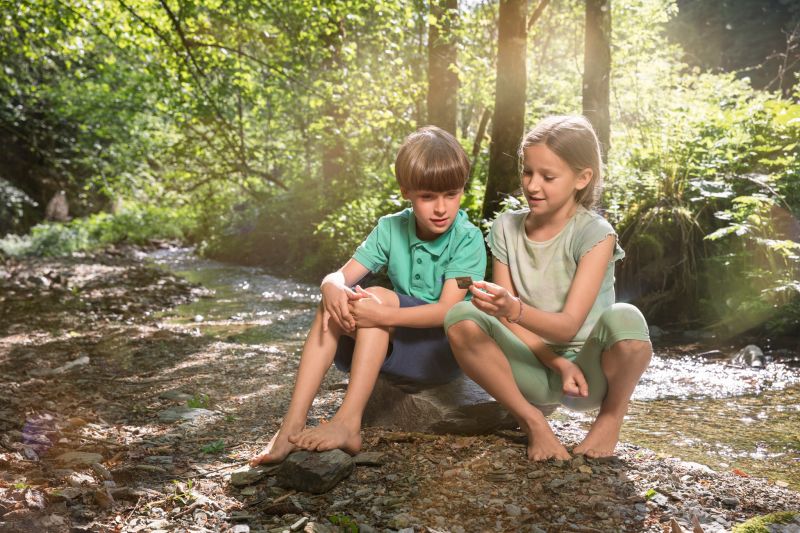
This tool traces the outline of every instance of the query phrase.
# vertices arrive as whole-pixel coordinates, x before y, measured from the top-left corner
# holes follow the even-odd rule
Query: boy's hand
[[[359,286],[356,286],[356,293],[359,298],[351,300],[348,305],[350,314],[355,320],[356,327],[361,328],[375,327],[385,325],[384,318],[385,307],[378,296],[365,290]]]
[[[554,365],[554,369],[561,374],[562,382],[562,390],[565,395],[575,397],[588,397],[588,385],[580,368],[574,363],[563,357],[559,357]]]
[[[350,332],[354,331],[356,327],[356,321],[350,313],[348,305],[350,301],[357,300],[363,298],[348,287],[343,285],[339,285],[332,283],[324,283],[321,288],[323,312],[322,317],[322,323],[323,331],[328,332],[329,320],[333,319],[338,326],[345,331]]]
[[[518,313],[520,303],[508,290],[501,286],[487,281],[475,281],[469,289],[473,296],[472,303],[480,310],[492,316],[500,318],[507,318]]]

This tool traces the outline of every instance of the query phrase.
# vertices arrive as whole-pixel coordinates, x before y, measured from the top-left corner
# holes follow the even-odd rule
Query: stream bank
[[[317,296],[315,288],[266,276],[259,271],[204,262],[166,247],[159,252],[124,249],[65,259],[10,261],[0,269],[0,531],[142,531],[165,530],[218,531],[281,531],[307,517],[303,528],[324,532],[332,520],[358,523],[362,531],[402,530],[429,531],[669,531],[671,519],[690,531],[693,516],[705,531],[725,531],[753,516],[798,508],[799,495],[783,480],[769,480],[735,468],[713,469],[630,443],[621,443],[613,460],[530,463],[524,457],[524,435],[514,431],[471,437],[403,433],[370,428],[364,430],[365,450],[381,454],[379,464],[358,467],[351,476],[325,495],[312,495],[279,489],[268,481],[245,488],[231,487],[227,476],[267,443],[288,404],[299,352]],[[329,417],[341,400],[344,375],[334,370],[328,375],[310,416],[313,424]],[[580,419],[557,418],[553,423],[560,438],[574,446],[584,434]],[[170,268],[154,268],[151,260]]]

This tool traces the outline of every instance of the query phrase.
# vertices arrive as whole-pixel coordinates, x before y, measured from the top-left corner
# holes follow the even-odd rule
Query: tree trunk
[[[492,119],[489,170],[482,217],[489,220],[498,210],[504,195],[509,194],[519,188],[519,176],[517,150],[523,133],[524,123],[526,80],[526,0],[500,0],[498,28],[498,54],[494,114]]]
[[[596,131],[601,144],[603,161],[607,162],[610,145],[609,85],[611,62],[610,48],[611,32],[611,0],[586,0],[584,71],[583,78],[583,113],[589,119]]]
[[[458,0],[435,0],[431,5],[431,15],[435,20],[429,25],[428,58],[428,92],[427,99],[428,123],[438,126],[454,135],[456,134],[457,111],[457,96],[459,83],[458,76],[454,69],[457,59],[456,39],[453,31],[458,15]]]

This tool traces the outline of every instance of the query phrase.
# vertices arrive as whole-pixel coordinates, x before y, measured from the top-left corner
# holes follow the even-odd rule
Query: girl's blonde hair
[[[524,158],[524,150],[530,146],[542,144],[546,146],[564,161],[577,173],[581,172],[587,168],[592,170],[592,178],[587,186],[576,192],[575,198],[578,203],[589,209],[594,205],[602,190],[601,157],[600,145],[594,129],[588,119],[580,115],[567,115],[563,116],[551,116],[544,119],[524,136],[519,151],[519,157],[520,163]]]

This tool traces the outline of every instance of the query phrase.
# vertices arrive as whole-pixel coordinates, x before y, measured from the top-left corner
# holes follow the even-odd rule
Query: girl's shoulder
[[[581,206],[580,205],[575,215],[575,228],[577,232],[588,231],[596,232],[597,231],[607,231],[610,233],[616,233],[612,225],[600,214],[594,211]]]

